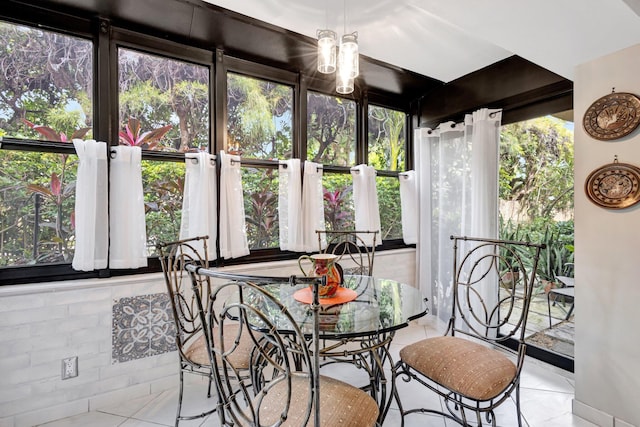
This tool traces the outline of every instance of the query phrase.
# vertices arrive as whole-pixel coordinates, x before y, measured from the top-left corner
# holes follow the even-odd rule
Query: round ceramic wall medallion
[[[587,195],[592,202],[604,208],[617,209],[623,209],[634,205],[640,201],[640,168],[629,164],[615,162],[605,165],[593,171],[588,177],[585,183],[585,190]]]
[[[640,100],[636,95],[629,93],[617,93],[613,92],[596,100],[587,110],[584,116],[583,125],[586,132],[595,139],[604,140],[611,140],[620,138],[633,132],[640,123]]]

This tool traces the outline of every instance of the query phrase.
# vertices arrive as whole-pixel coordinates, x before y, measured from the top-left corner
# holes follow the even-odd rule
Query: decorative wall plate
[[[587,195],[592,202],[604,208],[617,209],[622,209],[632,206],[640,201],[640,168],[629,164],[619,163],[615,159],[614,163],[605,165],[593,171],[588,177],[585,183],[585,190]]]
[[[637,96],[630,93],[617,93],[613,92],[596,100],[587,110],[584,116],[583,125],[586,132],[595,139],[604,140],[611,140],[623,137],[633,132],[640,123],[640,100]]]

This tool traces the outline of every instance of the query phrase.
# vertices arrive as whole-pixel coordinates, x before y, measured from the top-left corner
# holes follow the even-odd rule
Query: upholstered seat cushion
[[[453,391],[477,400],[488,400],[497,396],[506,389],[516,375],[516,365],[502,353],[478,343],[457,337],[444,336],[425,339],[404,347],[400,352],[400,357],[403,362],[433,381]]]
[[[236,369],[248,369],[250,362],[250,355],[254,344],[247,334],[242,334],[237,347],[233,351],[228,360]],[[205,366],[210,364],[204,336],[200,336],[191,344],[187,348],[184,353],[187,358],[196,363]],[[237,333],[240,325],[232,324],[224,324],[224,338],[225,350],[228,351],[233,348]],[[218,326],[213,328],[214,338],[218,336],[219,332]]]
[[[330,377],[320,376],[320,427],[370,427],[375,425],[379,410],[375,401],[370,395],[356,387]],[[291,404],[285,421],[281,426],[300,426],[307,413],[309,399],[310,385],[308,377],[295,375],[292,382]],[[261,425],[270,425],[276,422],[282,414],[287,395],[287,381],[281,381],[266,394],[260,406],[260,419]],[[313,407],[307,426],[313,426]]]

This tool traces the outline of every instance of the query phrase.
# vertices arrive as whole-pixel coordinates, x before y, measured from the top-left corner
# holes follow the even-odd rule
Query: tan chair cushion
[[[249,369],[250,355],[254,344],[247,334],[242,334],[238,345],[230,356],[228,361],[237,369]],[[189,359],[196,363],[204,366],[211,364],[207,352],[206,345],[204,336],[199,336],[185,351],[185,356]],[[233,348],[235,338],[238,331],[239,325],[229,324],[224,324],[224,336],[225,348],[227,351]],[[214,327],[213,331],[214,337],[218,336],[219,331],[218,327]]]
[[[370,395],[356,387],[330,377],[320,376],[320,415],[321,427],[370,427],[375,425],[379,411],[377,404]],[[309,396],[309,378],[295,375],[292,382],[292,399],[286,421],[281,426],[300,426],[306,412]],[[283,412],[283,404],[287,391],[286,382],[281,382],[269,391],[262,402],[260,409],[261,425],[269,425],[275,423]],[[313,407],[307,426],[313,426]]]
[[[497,396],[504,391],[516,375],[516,367],[514,363],[501,353],[478,343],[457,337],[444,336],[425,339],[404,347],[400,352],[400,357],[402,361],[425,376],[448,389],[477,400],[488,400]]]

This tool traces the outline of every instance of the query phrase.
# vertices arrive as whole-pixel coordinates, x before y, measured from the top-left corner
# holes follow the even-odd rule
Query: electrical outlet
[[[78,376],[78,356],[71,357],[62,359],[62,372],[61,376],[63,380],[76,377]]]

